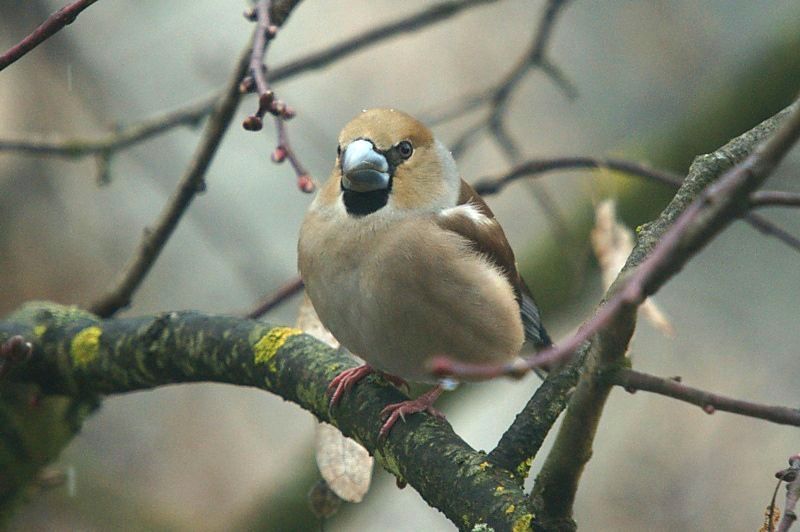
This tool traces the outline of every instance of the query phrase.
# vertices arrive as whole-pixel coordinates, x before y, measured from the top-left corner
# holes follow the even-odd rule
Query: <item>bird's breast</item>
[[[471,251],[459,235],[441,229],[428,219],[412,219],[386,224],[369,223],[369,217],[344,223],[314,218],[313,214],[305,221],[299,246],[299,264],[308,294],[322,322],[343,345],[378,369],[412,380],[427,380],[426,362],[438,354],[473,362],[509,360],[517,355],[524,339],[518,305],[508,280],[481,256]]]

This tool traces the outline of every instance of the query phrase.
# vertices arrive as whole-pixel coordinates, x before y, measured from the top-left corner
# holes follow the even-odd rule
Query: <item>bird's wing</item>
[[[493,212],[471,186],[462,180],[459,199],[456,207],[445,209],[438,214],[435,221],[443,229],[454,232],[466,239],[474,250],[484,256],[499,269],[509,282],[515,293],[524,327],[526,340],[531,342],[538,348],[549,346],[552,342],[542,324],[539,311],[528,288],[518,272],[514,255],[501,226],[495,219]]]

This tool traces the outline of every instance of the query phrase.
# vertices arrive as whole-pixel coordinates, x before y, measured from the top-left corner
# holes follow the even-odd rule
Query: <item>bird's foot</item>
[[[404,379],[391,374],[380,371],[377,372],[386,380],[392,384],[399,389],[404,389],[408,395],[410,388],[408,382]]]
[[[329,404],[331,408],[337,405],[343,395],[347,392],[358,382],[375,371],[371,366],[365,364],[352,368],[343,371],[333,378],[326,391],[332,396]]]
[[[433,404],[442,392],[442,387],[438,385],[415,399],[392,404],[385,407],[381,412],[381,417],[386,419],[379,432],[379,439],[384,440],[398,419],[402,419],[405,423],[405,416],[424,411],[440,419],[444,419],[445,415],[433,407]]]

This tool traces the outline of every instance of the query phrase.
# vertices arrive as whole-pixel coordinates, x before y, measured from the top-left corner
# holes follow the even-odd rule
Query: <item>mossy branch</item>
[[[46,303],[32,303],[0,323],[0,343],[17,334],[34,344],[31,358],[11,369],[1,387],[36,385],[45,397],[64,397],[87,404],[105,395],[153,388],[169,384],[208,381],[256,387],[296,403],[364,445],[385,468],[414,487],[428,503],[440,510],[460,528],[468,530],[483,522],[497,530],[537,528],[521,486],[511,473],[490,463],[485,453],[475,451],[453,432],[449,424],[427,415],[414,415],[396,426],[384,443],[376,438],[382,422],[379,412],[386,404],[404,399],[400,392],[377,377],[370,377],[343,398],[341,405],[329,412],[326,388],[332,377],[356,361],[298,330],[245,319],[209,315],[193,312],[170,312],[152,316],[103,320],[82,310]],[[18,493],[25,481],[30,481],[36,469],[32,466],[13,478],[8,474],[25,455],[24,449],[11,457],[5,451],[18,446],[9,430],[0,433],[0,457],[9,456],[0,463],[6,493]],[[81,418],[73,415],[72,427],[78,425]],[[70,440],[64,436],[59,440],[62,447]],[[5,402],[2,407],[18,408]]]

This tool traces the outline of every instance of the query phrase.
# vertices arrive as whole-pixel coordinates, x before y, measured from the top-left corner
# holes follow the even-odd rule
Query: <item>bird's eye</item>
[[[410,141],[405,140],[400,142],[397,146],[397,151],[400,156],[404,159],[408,159],[412,155],[413,151],[413,147]]]
[[[337,145],[337,156],[341,156],[342,150],[341,145]]]

